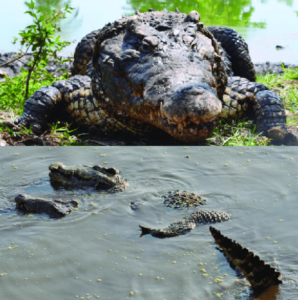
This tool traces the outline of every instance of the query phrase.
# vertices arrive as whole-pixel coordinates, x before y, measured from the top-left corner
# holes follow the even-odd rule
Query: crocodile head
[[[177,13],[154,12],[140,13],[132,17],[124,18],[106,26],[100,33],[95,47],[93,59],[93,91],[97,98],[102,102],[101,106],[116,118],[136,119],[161,129],[180,141],[193,142],[204,140],[209,136],[216,125],[222,109],[221,99],[227,79],[227,75],[221,57],[219,47],[213,36],[203,24],[199,22],[200,16],[195,10],[188,14]],[[98,90],[102,92],[96,94]]]
[[[27,201],[28,195],[24,194],[19,194],[19,195],[15,197],[15,201],[17,206],[20,208],[24,208],[25,205]]]
[[[52,181],[65,184],[79,186],[93,187],[103,189],[120,188],[120,186],[123,190],[126,186],[126,181],[119,176],[119,171],[114,168],[104,168],[99,165],[89,166],[82,165],[70,166],[66,166],[60,162],[52,163],[49,167],[50,172],[49,175]]]

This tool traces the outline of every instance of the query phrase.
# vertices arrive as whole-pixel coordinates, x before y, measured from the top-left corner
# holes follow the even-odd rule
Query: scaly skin
[[[248,45],[242,37],[236,32],[232,29],[227,27],[217,26],[211,26],[207,28],[213,34],[217,41],[221,43],[221,45],[227,53],[231,61],[232,65],[232,69],[234,76],[238,76],[243,77],[249,80],[255,82],[256,78],[254,66],[249,55]]]
[[[286,131],[286,116],[282,100],[276,93],[270,90],[265,86],[259,83],[253,82],[241,77],[236,76],[234,77],[229,77],[227,86],[223,98],[223,108],[220,117],[225,118],[233,118],[248,115],[253,115],[255,119],[258,132],[263,132],[264,135],[267,135],[269,130],[274,127],[278,127]]]
[[[163,204],[164,206],[173,208],[178,209],[194,207],[202,205],[205,205],[206,201],[206,200],[201,197],[200,195],[186,191],[182,191],[179,190],[175,191],[170,191],[162,197],[164,198]]]
[[[197,224],[207,224],[228,221],[231,217],[227,214],[222,212],[210,211],[197,211],[183,218],[179,221],[175,222],[171,224],[167,227],[162,229],[157,229],[139,225],[142,231],[142,235],[149,234],[155,237],[162,238],[179,236],[187,233],[196,227]]]
[[[99,165],[89,166],[78,165],[74,166],[66,166],[62,163],[58,162],[59,163],[54,163],[49,166],[50,171],[49,175],[52,181],[64,184],[77,186],[82,187],[94,187],[99,189],[105,189],[109,193],[113,193],[125,190],[128,185],[125,179],[123,179],[118,175],[119,171],[114,168],[104,168]]]
[[[124,191],[128,185],[127,181],[119,176],[119,171],[114,168],[106,168],[99,165],[89,166],[80,165],[70,166],[66,166],[60,162],[52,163],[49,167],[50,173],[49,173],[52,183],[55,183],[69,185],[80,188],[91,187],[98,189],[103,189],[108,193],[114,193]],[[63,217],[67,214],[69,214],[73,207],[77,207],[79,203],[75,200],[71,201],[61,200],[51,200],[40,198],[36,198],[29,195],[21,194],[16,197],[15,200],[17,207],[22,210],[30,212],[43,213],[47,213],[50,217],[55,218]]]
[[[19,194],[15,199],[16,205],[20,210],[28,212],[41,213],[46,213],[52,218],[60,218],[70,213],[73,208],[78,206],[78,202],[75,200],[66,201],[68,200],[51,200],[40,198],[35,198],[25,194]]]
[[[122,179],[119,175],[119,171],[114,168],[107,168],[96,165],[92,167],[88,166],[66,166],[62,163],[54,163],[49,166],[50,171],[49,175],[52,181],[81,187],[86,186],[92,186],[98,188],[107,187],[109,192],[123,191],[127,186],[126,180]],[[212,227],[209,228],[215,240],[229,258],[241,271],[255,289],[262,288],[267,286],[282,283],[280,273],[267,265],[251,252],[244,248],[239,244],[222,235],[219,231]],[[153,236],[161,238],[172,237],[185,234],[195,228],[197,224],[202,224],[220,222],[229,220],[230,216],[226,213],[211,211],[197,211],[170,225],[163,229],[157,229],[139,225],[142,231],[142,235],[149,234]],[[25,194],[21,194],[15,198],[16,206],[21,210],[29,212],[46,213],[53,218],[60,218],[70,213],[73,207],[77,207],[79,203],[75,200],[70,201],[62,200],[49,200],[41,198],[35,198]],[[168,207],[180,209],[205,205],[206,201],[199,195],[191,192],[177,190],[168,192],[163,198],[163,205]],[[130,206],[132,210],[137,210],[137,204],[131,201]]]
[[[225,213],[213,211],[197,211],[185,217],[178,221],[171,224],[165,228],[161,229],[157,229],[145,226],[139,225],[142,231],[142,235],[151,234],[152,236],[161,238],[172,237],[185,234],[195,228],[197,224],[203,224],[221,222],[226,221],[230,219],[229,215]],[[181,191],[171,191],[163,196],[163,205],[169,207],[177,209],[187,208],[194,207],[201,205],[205,205],[206,201],[202,197],[197,194],[186,191]]]
[[[284,106],[279,96],[265,87],[241,78],[241,84],[234,84],[240,77],[231,77],[233,73],[254,80],[254,68],[251,62],[245,41],[231,29],[223,27],[206,27],[200,22],[200,16],[195,10],[187,14],[176,12],[160,12],[150,11],[110,23],[100,30],[95,31],[86,36],[77,47],[72,74],[79,74],[65,81],[57,81],[49,87],[40,89],[26,102],[23,116],[14,122],[18,125],[32,126],[34,132],[41,133],[48,122],[58,118],[73,121],[90,131],[99,130],[105,133],[126,133],[138,136],[159,135],[163,132],[184,143],[194,143],[202,141],[209,137],[220,118],[234,118],[247,114],[256,120],[257,130],[266,134],[271,127],[279,127],[286,131]],[[244,86],[248,87],[248,92],[244,91]],[[236,98],[230,102],[228,97]]]
[[[259,289],[273,285],[277,285],[282,283],[281,278],[281,274],[267,264],[256,255],[248,250],[238,243],[230,239],[223,235],[219,231],[212,227],[210,227],[210,231],[217,244],[221,247],[224,252],[229,258],[239,269],[250,283],[253,289]]]

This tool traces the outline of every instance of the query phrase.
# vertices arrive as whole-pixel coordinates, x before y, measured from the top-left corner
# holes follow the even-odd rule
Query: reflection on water
[[[156,10],[175,11],[176,8],[179,8],[180,12],[187,13],[193,10],[197,10],[200,14],[204,24],[208,26],[213,25],[235,26],[244,27],[252,26],[259,28],[265,28],[266,24],[265,22],[250,22],[251,16],[255,9],[253,8],[251,0],[231,0],[227,2],[226,0],[199,0],[195,1],[189,0],[161,0],[163,1],[153,0],[142,1],[136,0],[127,0],[127,4],[131,5],[134,10],[138,10],[145,13],[149,8],[153,8]]]
[[[0,299],[97,299],[178,299],[217,299],[216,295],[224,299],[260,300],[269,299],[282,300],[297,299],[298,291],[297,240],[297,211],[298,149],[289,147],[275,148],[219,148],[179,147],[116,147],[96,148],[92,147],[44,148],[5,148],[0,149],[0,278],[1,282]],[[233,216],[230,221],[213,225],[225,235],[240,242],[243,246],[248,248],[282,273],[284,283],[278,287],[272,287],[261,295],[254,295],[245,282],[235,282],[238,277],[221,252],[217,250],[207,225],[198,226],[187,235],[166,239],[159,239],[148,236],[140,237],[139,225],[162,228],[188,214],[188,211],[164,209],[160,195],[175,189],[192,191],[204,196],[208,203],[208,209],[223,211]],[[48,166],[58,160],[68,165],[96,163],[119,169],[122,177],[127,179],[130,185],[124,192],[113,194],[74,190],[53,189],[48,178]],[[23,192],[50,198],[78,199],[79,207],[64,218],[55,221],[41,215],[18,214],[13,203],[14,197]],[[140,203],[139,209],[134,211],[128,206],[131,201]],[[222,283],[216,283],[216,279],[223,279]]]

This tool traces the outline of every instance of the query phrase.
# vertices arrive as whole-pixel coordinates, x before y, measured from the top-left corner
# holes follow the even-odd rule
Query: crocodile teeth
[[[108,55],[103,59],[103,63],[106,63],[109,58],[110,60],[110,56]]]
[[[154,114],[151,109],[149,113],[149,117],[152,121],[154,118]]]
[[[177,128],[179,132],[183,132],[183,130],[184,128],[182,123],[178,123],[177,126]]]
[[[171,126],[175,126],[178,124],[171,121],[168,119],[167,120],[168,124]]]
[[[166,119],[166,115],[164,114],[163,107],[163,102],[160,102],[160,113],[162,118],[165,119]]]
[[[257,289],[266,287],[272,285],[277,285],[282,283],[281,278],[281,274],[269,265],[267,264],[256,255],[248,250],[238,243],[232,240],[221,234],[221,232],[210,226],[210,231],[217,244],[222,248],[224,252],[229,258],[239,269],[250,283],[253,288]]]

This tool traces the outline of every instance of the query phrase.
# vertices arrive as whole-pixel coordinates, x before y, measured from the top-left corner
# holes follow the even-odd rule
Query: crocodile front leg
[[[27,127],[32,126],[32,131],[35,133],[41,133],[45,128],[50,120],[65,120],[69,119],[73,122],[91,129],[96,126],[103,126],[107,117],[105,112],[100,108],[98,102],[93,95],[90,77],[78,75],[64,81],[58,81],[47,87],[44,87],[35,92],[26,102],[24,108],[24,112],[22,116],[14,122],[17,125],[23,125]]]
[[[283,129],[283,130],[287,130],[286,126],[286,117],[284,107],[282,100],[279,95],[274,92],[270,90],[265,90],[255,93],[254,109],[256,121],[257,129],[256,127],[257,132],[262,132],[267,136],[269,130],[275,127],[279,127]]]
[[[279,143],[290,144],[297,142],[297,137],[288,132],[286,125],[286,117],[283,102],[279,95],[272,91],[262,84],[250,81],[240,77],[237,76],[233,77],[229,77],[227,86],[223,98],[223,108],[220,117],[223,118],[234,118],[245,115],[254,120],[256,125],[256,132],[261,132],[265,135],[271,137],[270,133],[272,129],[277,128],[285,133],[284,138],[279,139]]]
[[[228,54],[232,64],[232,68],[234,75],[246,78],[249,80],[254,82],[256,79],[254,65],[251,60],[247,43],[245,41],[237,32],[230,28],[221,26],[211,26],[207,28],[213,34],[217,41],[221,43],[221,45]]]
[[[57,106],[57,103],[61,102],[62,96],[61,92],[56,88],[52,86],[43,87],[38,90],[26,101],[24,106],[23,115],[18,119],[13,122],[14,124],[19,126],[22,125],[26,127],[32,126],[32,131],[35,133],[41,133],[42,129],[46,126],[49,115],[55,111],[55,106]]]

